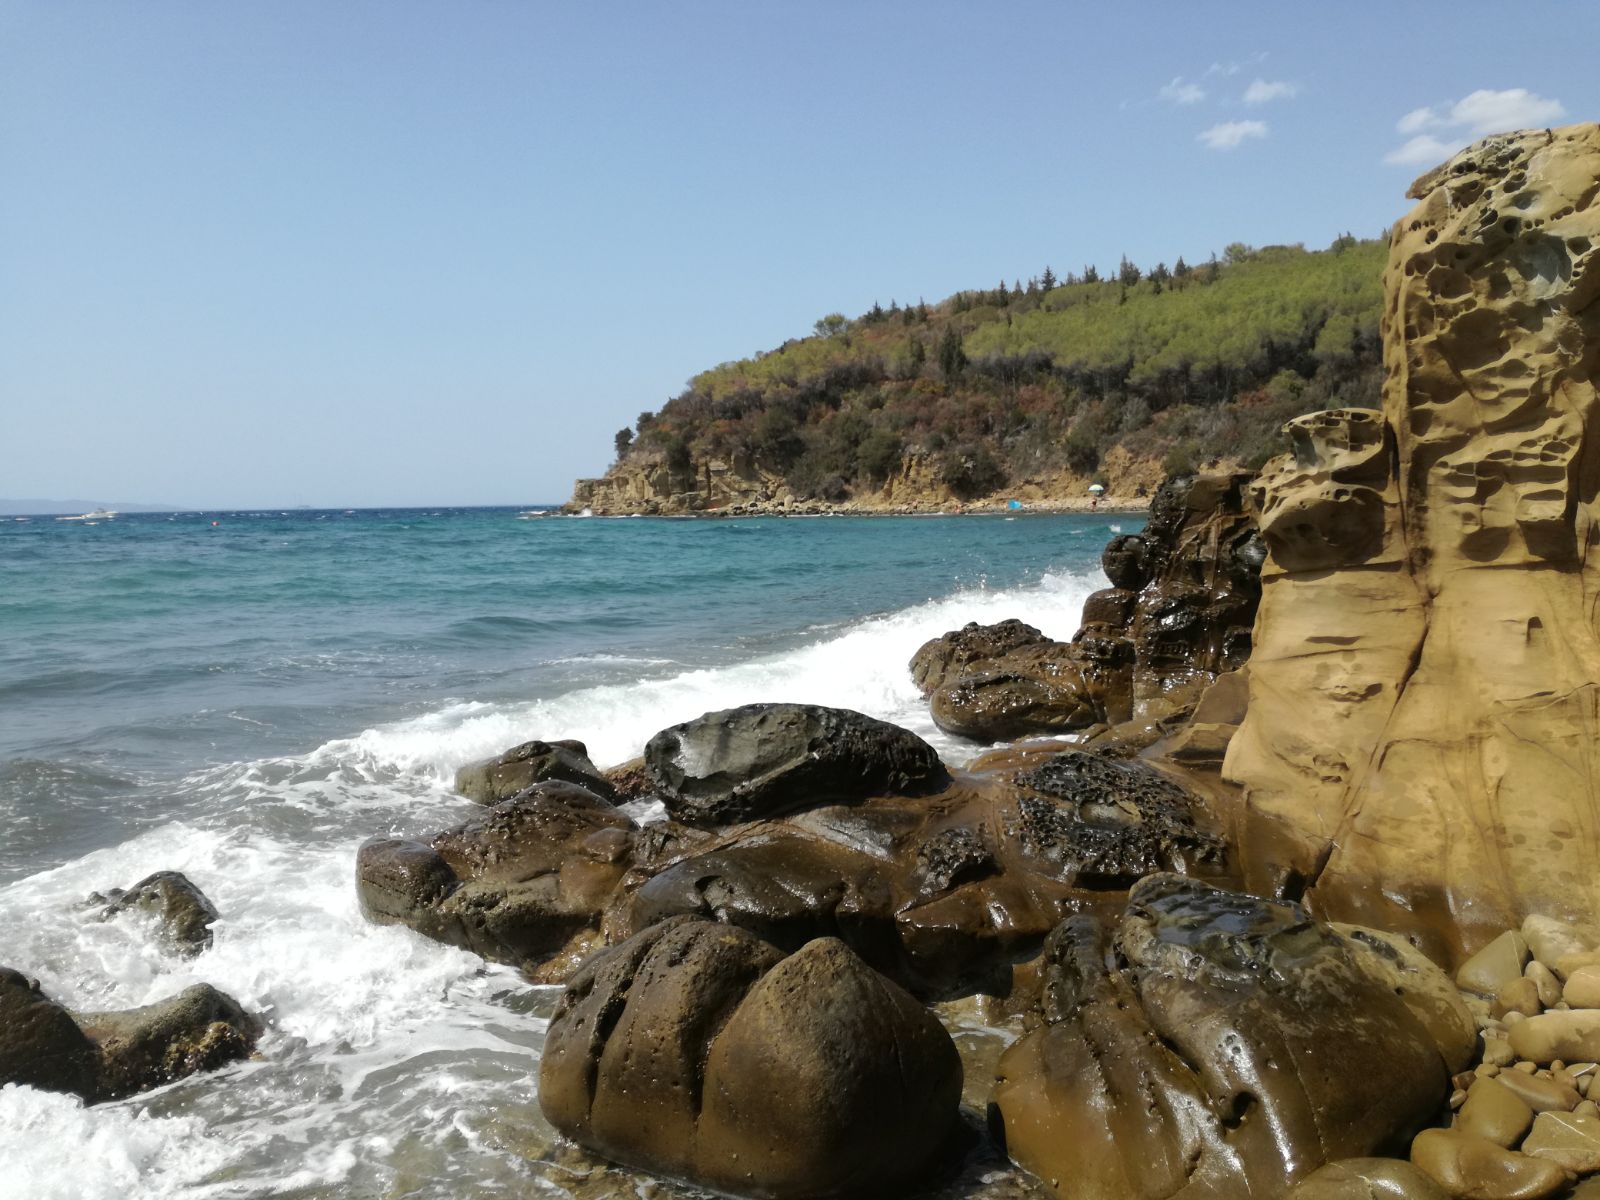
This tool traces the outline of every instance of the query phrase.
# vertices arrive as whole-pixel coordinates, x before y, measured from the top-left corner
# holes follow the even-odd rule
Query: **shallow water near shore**
[[[20,1194],[36,1197],[361,1197],[693,1195],[592,1161],[558,1144],[536,1107],[537,1056],[557,990],[529,987],[515,972],[360,917],[352,884],[355,848],[371,834],[415,835],[457,822],[474,809],[448,790],[454,768],[530,737],[581,737],[602,766],[632,758],[654,730],[708,710],[764,699],[850,706],[917,730],[957,764],[981,749],[937,733],[905,667],[922,641],[968,621],[1019,617],[1062,639],[1075,632],[1083,597],[1102,584],[1098,553],[1112,533],[1141,527],[1134,515],[707,521],[516,519],[515,509],[138,514],[100,523],[0,521],[0,963],[39,977],[47,993],[75,1008],[128,1007],[166,997],[199,980],[215,984],[270,1021],[258,1060],[124,1102],[84,1109],[74,1100],[15,1087],[0,1088],[0,1170]],[[191,962],[167,955],[134,923],[89,921],[82,897],[164,868],[187,872],[221,909],[214,948]],[[1009,1174],[978,1165],[952,1195],[1007,1195]]]

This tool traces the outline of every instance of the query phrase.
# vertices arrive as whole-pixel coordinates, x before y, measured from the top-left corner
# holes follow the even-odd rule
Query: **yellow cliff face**
[[[1312,414],[1290,424],[1292,452],[1267,464],[1253,493],[1269,554],[1256,630],[1249,712],[1229,751],[1224,771],[1245,790],[1238,821],[1244,870],[1251,886],[1301,888],[1320,915],[1415,932],[1433,953],[1458,957],[1533,911],[1600,926],[1600,648],[1595,523],[1600,478],[1600,124],[1489,137],[1415,183],[1418,205],[1395,226],[1385,285],[1383,410]]]

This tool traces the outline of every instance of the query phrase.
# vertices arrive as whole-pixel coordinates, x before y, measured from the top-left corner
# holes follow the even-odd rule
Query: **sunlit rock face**
[[[1269,550],[1250,670],[1250,709],[1224,768],[1246,791],[1237,829],[1249,884],[1304,894],[1320,914],[1416,933],[1432,953],[1458,957],[1529,912],[1554,913],[1591,926],[1600,918],[1600,736],[1600,638],[1597,634],[1596,494],[1600,492],[1600,405],[1600,125],[1489,137],[1416,182],[1410,194],[1420,202],[1395,228],[1386,279],[1384,410],[1317,413],[1290,424],[1291,452],[1267,465],[1252,493]]]

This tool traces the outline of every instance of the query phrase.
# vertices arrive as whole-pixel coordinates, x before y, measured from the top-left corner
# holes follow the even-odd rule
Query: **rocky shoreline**
[[[1486,138],[1413,186],[1417,207],[1395,227],[1386,282],[1384,409],[1318,413],[1289,423],[1290,451],[1253,478],[1226,472],[1168,480],[1153,492],[1146,530],[1111,540],[1101,559],[1110,585],[1088,598],[1074,639],[1060,643],[1015,620],[949,631],[907,663],[941,729],[991,748],[956,770],[914,733],[846,709],[776,701],[706,714],[655,733],[632,762],[601,770],[580,742],[528,740],[456,778],[475,815],[426,839],[373,838],[358,851],[354,883],[363,913],[563,987],[528,1085],[564,1144],[547,1150],[745,1197],[1059,1196],[1082,1200],[1535,1200],[1600,1195],[1600,879],[1600,631],[1596,545],[1600,516],[1600,125]],[[209,987],[130,1013],[68,1013],[17,970],[0,969],[0,1079],[105,1101],[249,1056],[262,1022]],[[142,916],[173,953],[204,959],[215,909],[185,878],[164,873],[90,902],[93,920]],[[595,1175],[583,1196],[637,1195],[636,1180]]]

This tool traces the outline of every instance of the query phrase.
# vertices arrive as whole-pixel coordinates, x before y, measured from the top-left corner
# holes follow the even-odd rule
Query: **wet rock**
[[[1484,1139],[1453,1130],[1430,1129],[1418,1134],[1412,1145],[1411,1162],[1439,1184],[1449,1195],[1466,1200],[1542,1200],[1565,1186],[1566,1172],[1555,1164],[1510,1151]]]
[[[1600,1060],[1600,1010],[1568,1010],[1548,1012],[1519,1022],[1512,1026],[1507,1034],[1512,1050],[1519,1058],[1538,1063],[1548,1063],[1559,1059],[1565,1062],[1586,1062]]]
[[[802,809],[858,801],[874,795],[920,795],[940,789],[949,779],[933,748],[909,731],[849,710],[791,704],[756,704],[707,714],[656,734],[646,746],[645,760],[657,789],[673,817],[691,825],[711,827],[781,815]]]
[[[1329,1164],[1315,1171],[1290,1190],[1284,1200],[1450,1200],[1449,1196],[1428,1176],[1407,1161],[1385,1158],[1355,1158]]]
[[[1456,981],[1459,987],[1486,997],[1493,997],[1503,988],[1523,978],[1524,967],[1529,957],[1528,945],[1518,931],[1510,930],[1498,936],[1461,965],[1456,974]]]
[[[37,982],[9,968],[0,967],[0,1085],[16,1084],[93,1098],[98,1090],[99,1058],[97,1049],[66,1010],[43,995]]]
[[[1309,918],[1300,906],[1228,893],[1166,873],[1145,879],[1131,889],[1125,915],[1113,926],[1088,916],[1071,917],[1050,937],[1045,954],[1038,1026],[1003,1057],[994,1101],[1009,1155],[1063,1196],[1110,1200],[1280,1195],[1321,1164],[1398,1147],[1442,1104],[1450,1086],[1443,1048],[1386,981],[1368,975],[1345,939]]]
[[[1101,561],[1113,586],[1086,599],[1078,632],[1070,643],[1055,642],[1016,620],[989,626],[970,625],[926,644],[912,661],[913,676],[931,697],[932,718],[946,732],[984,742],[1136,722],[1146,725],[1188,713],[1217,675],[1238,669],[1249,656],[1252,623],[1259,596],[1258,574],[1264,552],[1243,499],[1244,476],[1187,476],[1166,481],[1153,497],[1150,520],[1142,534],[1120,536],[1107,545]]]
[[[125,891],[114,889],[104,898],[110,901],[100,910],[99,919],[111,919],[131,911],[142,912],[156,921],[165,939],[181,954],[192,957],[210,948],[213,938],[211,927],[220,915],[204,893],[184,875],[175,871],[161,871],[148,876]]]
[[[863,1197],[896,1194],[930,1167],[955,1128],[962,1082],[956,1049],[936,1019],[835,940],[820,939],[787,957],[749,932],[681,917],[653,927],[592,959],[573,978],[551,1023],[541,1063],[539,1098],[546,1117],[563,1133],[600,1154],[635,1167],[736,1195],[762,1197]]]
[[[1522,1147],[1522,1152],[1530,1156],[1555,1163],[1573,1173],[1582,1175],[1600,1171],[1600,1117],[1587,1114],[1543,1112],[1534,1120],[1532,1129]]]
[[[76,1020],[89,1039],[98,1046],[101,1058],[99,1094],[106,1099],[120,1098],[249,1057],[262,1031],[259,1023],[227,995],[200,983],[167,1000],[133,1010],[77,1013]]]
[[[356,858],[357,891],[364,914],[377,923],[402,923],[436,939],[532,971],[549,961],[579,956],[601,943],[600,930],[609,901],[632,864],[637,827],[626,815],[584,787],[547,780],[434,837],[429,843],[377,838],[363,845]]]
[[[1532,957],[1553,972],[1563,957],[1592,951],[1595,947],[1591,940],[1568,922],[1539,914],[1531,914],[1523,921],[1520,932],[1529,948]]]
[[[616,798],[615,786],[588,758],[586,746],[577,740],[550,742],[534,740],[517,745],[492,759],[460,768],[455,779],[456,791],[480,804],[491,805],[510,798],[541,782],[557,781],[575,784],[609,801]]]
[[[1016,777],[1019,787],[1031,792],[1019,801],[1016,833],[1025,852],[1058,868],[1069,882],[1126,886],[1146,875],[1205,861],[1220,861],[1223,849],[1219,840],[1197,830],[1192,816],[1193,798],[1186,789],[1143,762],[1117,762],[1088,752],[1069,750]]]
[[[931,640],[918,649],[910,663],[912,678],[924,695],[932,693],[977,664],[997,659],[1016,649],[1027,646],[1061,646],[1034,627],[1016,619],[1009,619],[986,626],[975,622]]]
[[[1364,973],[1386,985],[1405,1002],[1439,1047],[1451,1073],[1465,1070],[1472,1061],[1480,1043],[1475,1018],[1448,976],[1420,951],[1398,935],[1351,925],[1335,923],[1328,926],[1345,941]]]
[[[1534,1111],[1523,1099],[1495,1078],[1480,1078],[1469,1087],[1466,1100],[1457,1115],[1456,1125],[1462,1132],[1484,1138],[1504,1148],[1513,1148],[1528,1131],[1534,1122]]]
[[[1570,974],[1562,990],[1561,997],[1567,1004],[1574,1008],[1600,1008],[1600,965],[1589,965],[1577,969]]]
[[[1538,1076],[1528,1071],[1514,1070],[1500,1072],[1494,1078],[1537,1113],[1549,1111],[1571,1111],[1582,1099],[1573,1087],[1556,1079]]]

